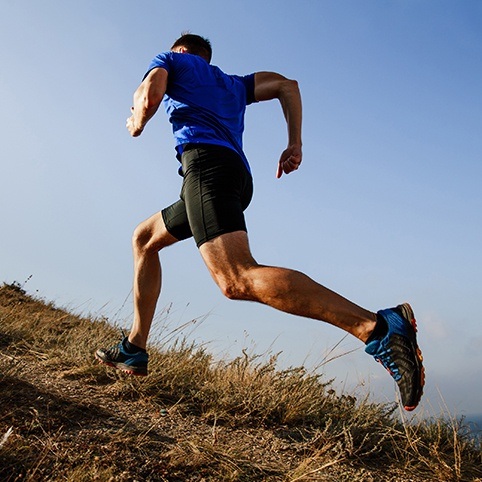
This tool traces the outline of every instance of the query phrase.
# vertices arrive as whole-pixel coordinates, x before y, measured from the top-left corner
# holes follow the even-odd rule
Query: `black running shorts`
[[[253,193],[253,185],[252,178],[240,156],[233,150],[226,147],[209,144],[188,144],[184,149],[181,159],[182,164],[183,182],[179,200],[170,206],[162,210],[163,219],[169,233],[179,240],[186,239],[193,236],[199,248],[203,243],[224,234],[240,230],[247,231],[243,211],[249,206]]]

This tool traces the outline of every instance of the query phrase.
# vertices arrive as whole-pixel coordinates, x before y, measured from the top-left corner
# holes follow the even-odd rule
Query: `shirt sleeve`
[[[169,52],[166,52],[159,54],[153,59],[152,59],[144,76],[142,80],[144,80],[151,71],[156,68],[162,68],[169,72],[171,63],[170,60]]]
[[[246,100],[247,98],[246,104],[248,105],[257,102],[255,98],[254,92],[255,84],[254,80],[255,74],[253,73],[242,77],[246,90]]]

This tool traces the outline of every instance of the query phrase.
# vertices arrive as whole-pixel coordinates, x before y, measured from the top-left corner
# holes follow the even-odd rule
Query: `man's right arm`
[[[288,174],[293,171],[298,169],[302,159],[302,141],[301,137],[302,115],[302,108],[301,97],[298,84],[295,80],[291,80],[277,73],[271,72],[257,72],[255,76],[254,96],[257,101],[263,101],[267,100],[278,99],[281,105],[286,120],[288,132],[288,146],[281,155],[278,165],[277,174],[277,178],[281,177],[283,173]]]
[[[168,72],[162,68],[156,68],[151,70],[137,89],[134,94],[133,101],[135,106],[131,107],[132,115],[127,119],[126,126],[132,136],[136,137],[140,135],[148,121],[152,118],[157,111],[166,91],[167,86]]]

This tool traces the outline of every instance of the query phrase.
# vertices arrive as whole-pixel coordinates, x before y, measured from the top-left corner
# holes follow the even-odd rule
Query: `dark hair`
[[[181,35],[181,37],[176,40],[172,46],[171,50],[177,47],[181,46],[186,48],[189,53],[201,56],[210,63],[212,56],[212,49],[210,41],[208,39],[194,34],[186,33]]]

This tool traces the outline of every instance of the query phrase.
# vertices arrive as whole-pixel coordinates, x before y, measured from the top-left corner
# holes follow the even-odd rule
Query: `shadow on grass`
[[[76,401],[64,395],[40,389],[29,382],[10,375],[0,374],[0,435],[6,434],[10,426],[13,429],[8,441],[0,449],[0,481],[25,480],[43,480],[43,474],[61,474],[65,466],[81,465],[87,460],[92,460],[99,465],[93,469],[97,473],[102,473],[101,466],[110,470],[116,465],[116,470],[129,469],[129,465],[138,464],[142,446],[149,445],[162,449],[176,441],[165,436],[155,429],[147,432],[112,411],[99,407],[88,399]]]

